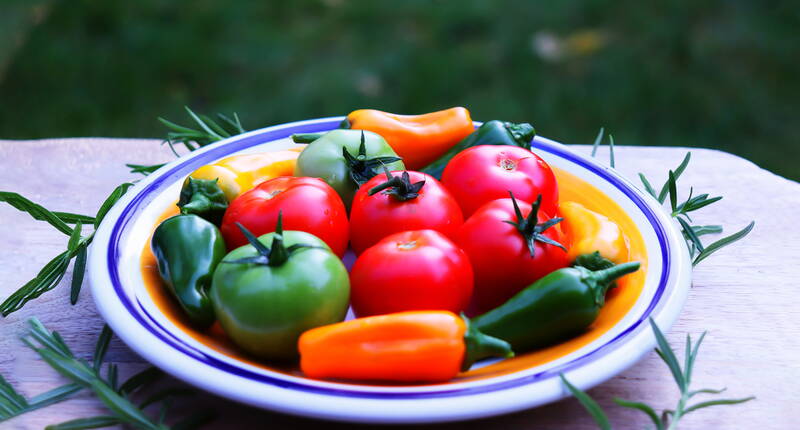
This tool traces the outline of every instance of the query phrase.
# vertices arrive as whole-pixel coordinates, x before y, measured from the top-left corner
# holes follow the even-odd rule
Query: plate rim
[[[444,387],[442,391],[418,393],[359,392],[353,388],[342,390],[312,386],[312,390],[303,389],[301,394],[306,397],[313,396],[328,402],[327,406],[309,410],[310,400],[284,395],[299,388],[294,384],[268,377],[279,395],[274,398],[258,398],[224,381],[226,375],[210,377],[200,376],[183,363],[191,354],[179,359],[160,354],[164,348],[142,340],[152,336],[164,343],[163,337],[142,327],[134,326],[124,319],[141,317],[111,295],[109,284],[121,288],[119,279],[110,268],[116,256],[110,245],[125,227],[120,218],[137,200],[147,196],[146,190],[167,179],[178,170],[185,171],[192,162],[204,159],[203,155],[235,143],[261,139],[252,146],[283,137],[264,138],[264,135],[297,132],[301,127],[303,132],[329,130],[345,117],[328,117],[287,123],[255,130],[214,143],[168,163],[136,184],[110,211],[97,230],[89,258],[88,273],[94,299],[98,309],[103,317],[126,344],[148,361],[187,382],[219,395],[255,406],[299,415],[343,421],[402,423],[450,421],[495,415],[528,408],[566,397],[568,393],[560,384],[556,370],[562,370],[577,387],[587,389],[612,377],[631,365],[656,344],[649,327],[643,331],[641,320],[600,347],[561,365],[525,377],[529,382],[521,382],[517,379],[462,389]],[[666,255],[664,271],[663,290],[657,291],[643,317],[651,315],[663,330],[667,330],[675,321],[686,298],[691,280],[691,265],[685,245],[679,239],[676,227],[652,197],[644,193],[615,171],[554,141],[537,136],[536,143],[558,151],[543,149],[586,168],[615,186],[640,208],[653,226],[662,230],[662,254]],[[461,407],[443,411],[432,407],[417,408],[419,413],[408,415],[406,407],[396,408],[401,402],[419,404],[420,399],[438,404],[442,401],[458,399],[472,405],[469,409]],[[524,391],[534,385],[538,386],[538,397],[520,399],[510,395],[513,391]],[[613,342],[622,342],[588,363],[581,361]],[[392,409],[362,407],[376,402],[384,406],[386,401],[392,402]],[[597,363],[604,370],[594,373],[585,371],[590,363]],[[240,373],[216,368],[210,370],[244,378]],[[474,402],[475,398],[490,398],[501,397],[496,401]],[[671,284],[672,290],[667,298],[662,295]],[[608,362],[609,355],[615,357],[616,361]],[[224,367],[237,368],[224,362]],[[621,354],[624,349],[629,350],[627,355]]]

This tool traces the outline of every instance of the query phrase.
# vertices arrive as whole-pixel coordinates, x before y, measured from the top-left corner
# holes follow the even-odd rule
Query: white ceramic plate
[[[292,146],[290,134],[324,131],[336,128],[342,117],[296,122],[257,130],[207,146],[164,166],[138,183],[110,211],[96,232],[89,261],[89,279],[98,309],[119,337],[138,354],[170,374],[210,392],[254,406],[303,416],[354,422],[419,423],[461,420],[508,413],[552,402],[569,395],[557,376],[562,373],[579,388],[587,389],[608,379],[630,366],[654,347],[655,341],[647,320],[651,317],[665,330],[671,326],[684,302],[690,284],[691,265],[686,247],[677,228],[653,198],[640,191],[614,171],[574,152],[561,144],[539,137],[532,144],[533,150],[550,164],[589,182],[616,202],[638,226],[644,240],[648,261],[645,286],[636,303],[618,324],[598,338],[569,354],[545,364],[502,376],[438,385],[414,386],[382,386],[324,382],[260,368],[214,350],[190,337],[162,314],[145,289],[140,268],[140,255],[157,220],[175,200],[184,178],[199,167],[236,153],[276,150]]]

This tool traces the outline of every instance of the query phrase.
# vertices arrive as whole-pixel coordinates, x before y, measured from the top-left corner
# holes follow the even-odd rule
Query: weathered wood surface
[[[667,336],[682,354],[683,336],[708,330],[693,378],[695,387],[728,388],[727,397],[757,396],[757,400],[743,405],[714,407],[694,413],[684,420],[682,428],[753,428],[764,429],[796,428],[795,413],[800,402],[800,306],[800,227],[800,184],[781,178],[731,154],[694,148],[692,163],[680,181],[683,196],[691,184],[698,191],[725,196],[724,200],[699,212],[697,223],[722,223],[730,233],[755,220],[756,228],[746,240],[719,252],[695,269],[693,287],[677,323]],[[35,141],[0,141],[0,189],[18,192],[52,209],[92,214],[117,183],[134,178],[122,164],[160,162],[172,159],[168,150],[157,141],[94,138]],[[36,316],[50,328],[58,330],[78,355],[89,357],[102,324],[87,287],[76,306],[69,306],[68,276],[62,285],[0,322],[0,372],[25,396],[33,396],[64,381],[19,340],[28,317]],[[65,248],[66,236],[0,203],[0,298],[4,298],[36,274],[43,264]],[[615,428],[640,429],[649,426],[644,414],[612,405],[614,397],[644,401],[661,408],[672,407],[678,394],[669,372],[653,352],[632,367],[589,392],[607,409]],[[349,424],[325,423],[256,410],[203,393],[181,403],[180,410],[211,406],[221,413],[213,428],[352,428]],[[489,419],[444,425],[440,428],[553,428],[590,429],[596,426],[573,398],[540,408]],[[667,168],[674,168],[686,152],[685,148],[620,147],[616,150],[618,170],[633,180],[640,171],[658,183],[665,179]],[[103,414],[103,404],[85,392],[72,399],[1,424],[2,428],[38,428],[70,419]],[[122,377],[143,368],[147,363],[114,338],[107,358],[119,365]],[[575,148],[586,154],[590,148],[583,146]]]

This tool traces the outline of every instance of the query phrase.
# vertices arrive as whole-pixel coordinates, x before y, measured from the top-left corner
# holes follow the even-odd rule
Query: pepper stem
[[[292,135],[292,140],[296,143],[311,143],[326,134],[328,132],[320,132],[316,133],[298,133]]]
[[[536,134],[534,127],[528,123],[517,123],[505,122],[503,125],[518,145],[526,149],[530,149],[531,142]]]
[[[591,271],[582,267],[575,267],[585,272],[583,279],[590,287],[594,291],[596,304],[601,306],[604,304],[606,292],[615,280],[627,274],[637,271],[640,267],[640,262],[628,262],[605,269],[595,271]]]
[[[413,184],[410,181],[410,177],[407,171],[404,171],[401,176],[392,176],[388,168],[383,164],[383,170],[388,180],[370,189],[367,193],[371,196],[381,191],[386,190],[384,193],[391,196],[400,201],[405,201],[413,199],[419,196],[419,192],[425,184],[425,180],[420,181]]]
[[[514,356],[514,352],[511,349],[511,345],[507,342],[498,338],[487,335],[479,331],[475,326],[471,324],[469,319],[462,313],[461,316],[466,326],[466,330],[464,336],[465,348],[466,346],[464,361],[463,359],[461,370],[466,371],[477,361],[486,358],[492,357],[509,358]]]

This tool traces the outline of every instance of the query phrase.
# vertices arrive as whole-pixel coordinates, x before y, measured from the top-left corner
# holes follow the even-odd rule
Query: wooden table
[[[714,407],[696,412],[685,419],[682,428],[756,428],[760,430],[797,427],[792,416],[800,402],[800,344],[795,336],[800,335],[800,227],[800,185],[775,175],[729,153],[694,148],[692,162],[681,180],[681,195],[686,195],[689,183],[697,191],[726,196],[724,200],[699,212],[695,220],[700,223],[722,223],[730,233],[755,220],[756,227],[747,239],[719,252],[695,269],[693,287],[678,322],[667,335],[682,355],[684,336],[708,330],[693,377],[694,387],[728,388],[727,397],[758,396],[756,400],[743,405]],[[51,209],[92,214],[117,183],[136,178],[122,165],[126,162],[146,164],[170,160],[172,156],[158,141],[98,138],[33,141],[0,141],[0,189],[19,192]],[[103,323],[85,286],[76,307],[69,304],[68,275],[62,285],[0,322],[0,372],[21,392],[30,397],[62,383],[62,379],[19,340],[29,318],[36,315],[48,328],[58,330],[77,354],[89,358]],[[42,265],[65,248],[66,236],[0,203],[0,298],[4,298],[35,275]],[[644,414],[614,406],[612,397],[644,401],[661,409],[674,407],[678,393],[667,368],[653,352],[627,370],[589,392],[608,412],[615,428],[640,429],[649,425]],[[559,428],[592,429],[595,425],[574,398],[539,408],[496,418],[439,426],[456,429]],[[324,423],[248,408],[205,393],[184,401],[179,409],[211,406],[221,413],[213,428],[352,428],[350,424]],[[618,170],[631,179],[640,171],[660,184],[669,168],[674,168],[685,154],[686,148],[619,147],[616,152]],[[84,391],[72,399],[0,424],[4,428],[37,428],[75,418],[104,414],[103,405]],[[119,365],[122,377],[146,367],[146,363],[117,339],[113,339],[107,359]],[[590,148],[577,145],[575,149],[586,154]],[[598,156],[607,157],[605,147]]]

